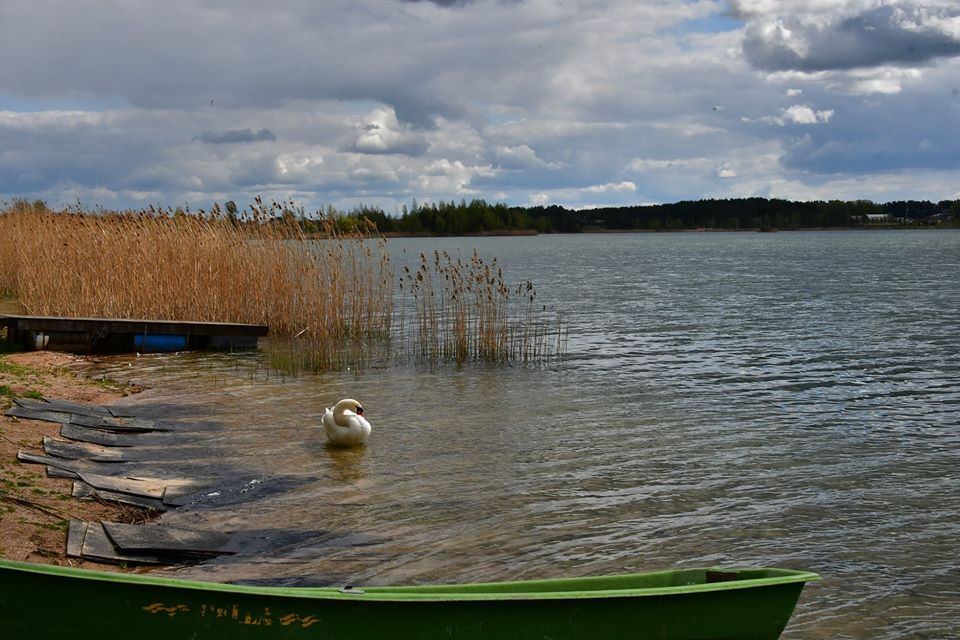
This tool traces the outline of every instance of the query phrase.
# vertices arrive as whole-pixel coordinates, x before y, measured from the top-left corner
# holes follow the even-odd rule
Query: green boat
[[[689,569],[640,574],[548,580],[433,586],[319,588],[252,586],[191,581],[144,574],[114,573],[0,560],[0,638],[72,636],[107,639],[312,638],[332,639],[401,638],[524,638],[742,640],[777,639],[787,624],[805,583],[819,578],[814,573],[780,569]]]

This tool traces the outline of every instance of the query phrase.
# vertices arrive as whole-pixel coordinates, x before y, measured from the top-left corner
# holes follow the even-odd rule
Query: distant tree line
[[[415,201],[390,215],[378,207],[360,205],[349,211],[339,211],[330,205],[311,214],[292,201],[264,203],[259,197],[246,209],[240,209],[234,201],[214,205],[209,212],[200,209],[195,212],[200,215],[224,216],[239,223],[251,220],[271,220],[300,226],[305,233],[321,235],[329,233],[332,227],[342,232],[357,230],[368,232],[374,225],[379,233],[402,235],[470,235],[516,233],[567,233],[634,230],[659,231],[704,229],[735,230],[762,229],[823,229],[868,226],[943,226],[960,227],[960,200],[922,201],[912,200],[877,203],[867,200],[843,201],[839,200],[798,202],[773,198],[705,199],[664,204],[576,209],[569,209],[558,205],[519,207],[477,199],[420,204]],[[11,212],[20,209],[47,210],[45,201],[17,198],[5,208]],[[145,211],[152,214],[178,216],[192,213],[189,207],[158,209],[151,206]],[[67,207],[66,211],[83,212],[78,203],[76,208]]]
[[[960,200],[926,201],[898,201],[878,204],[868,200],[795,202],[781,199],[755,198],[686,200],[668,204],[609,207],[579,210],[566,208],[558,205],[526,207],[509,206],[502,203],[492,204],[480,199],[419,204],[415,201],[396,215],[389,215],[378,207],[360,206],[347,213],[338,213],[329,207],[326,216],[337,218],[340,228],[349,229],[373,222],[381,233],[411,235],[465,235],[491,233],[574,233],[587,231],[724,229],[808,229],[871,226],[937,225],[956,226],[960,223]]]

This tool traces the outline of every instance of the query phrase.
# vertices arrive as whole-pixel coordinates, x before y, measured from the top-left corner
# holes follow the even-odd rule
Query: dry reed
[[[369,337],[389,334],[394,279],[388,257],[381,244],[365,230],[340,235],[332,223],[325,224],[325,240],[307,241],[289,205],[256,201],[245,221],[222,214],[217,206],[210,213],[155,210],[117,213],[53,212],[27,206],[11,207],[0,215],[0,287],[15,294],[28,314],[79,317],[109,317],[267,324],[273,336],[297,336],[302,347],[316,351],[314,367],[331,369],[352,356],[344,353],[343,344],[356,344]]]
[[[505,283],[502,269],[495,258],[488,264],[475,250],[468,260],[452,257],[446,252],[435,251],[432,258],[421,253],[419,268],[415,271],[405,268],[400,280],[400,290],[409,295],[401,306],[401,334],[409,345],[408,350],[419,358],[431,361],[477,361],[498,363],[509,362],[529,362],[563,356],[566,345],[566,334],[560,319],[536,308],[536,291],[529,280],[513,289]]]
[[[410,355],[431,361],[527,362],[563,353],[565,336],[560,322],[545,320],[535,305],[536,294],[531,283],[508,288],[496,259],[487,264],[476,252],[466,261],[436,252],[430,261],[424,254],[418,272],[407,270],[398,283],[405,299],[395,311],[393,269],[385,244],[372,224],[342,234],[333,217],[310,221],[310,227],[321,230],[307,237],[303,231],[304,212],[290,203],[266,205],[258,198],[242,219],[222,213],[216,204],[209,213],[149,209],[135,212],[48,211],[46,207],[20,202],[0,213],[0,290],[17,297],[27,314],[75,317],[104,317],[264,324],[270,326],[271,359],[287,369],[330,370],[396,355]]]

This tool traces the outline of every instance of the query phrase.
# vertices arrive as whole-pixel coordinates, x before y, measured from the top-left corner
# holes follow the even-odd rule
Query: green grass
[[[19,397],[23,397],[41,400],[45,397],[41,392],[32,389],[21,393],[18,393],[12,389],[9,385],[0,385],[0,408],[5,408],[10,406],[13,400]]]
[[[26,366],[14,364],[9,362],[4,359],[0,358],[0,373],[7,374],[18,377],[25,377],[31,375],[35,375],[39,373],[38,371]]]
[[[69,527],[69,520],[59,520],[54,523],[38,523],[38,526],[44,529],[55,531],[67,531]]]

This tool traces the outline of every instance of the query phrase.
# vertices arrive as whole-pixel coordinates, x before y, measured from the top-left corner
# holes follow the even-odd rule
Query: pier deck
[[[227,323],[132,319],[51,317],[40,316],[6,315],[0,314],[0,326],[7,326],[8,339],[31,348],[67,351],[80,353],[103,352],[142,352],[192,350],[224,350],[257,348],[258,338],[268,336],[268,326],[262,325]]]

